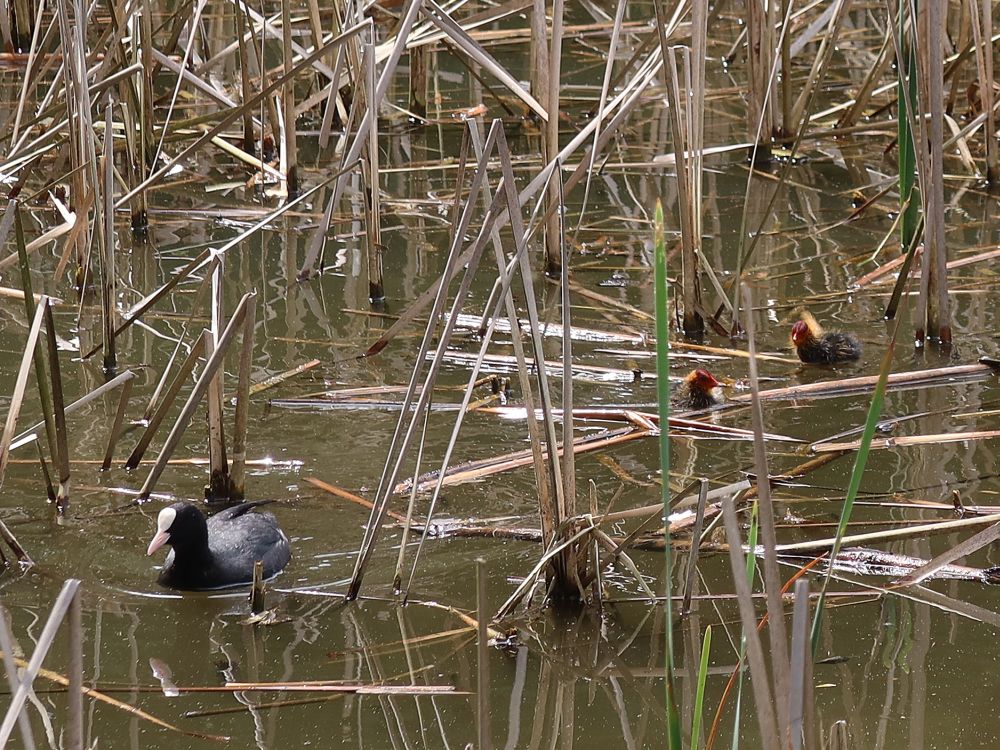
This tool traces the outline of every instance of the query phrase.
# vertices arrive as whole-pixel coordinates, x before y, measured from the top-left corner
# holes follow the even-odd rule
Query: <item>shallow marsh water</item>
[[[317,358],[322,365],[253,399],[248,455],[274,462],[251,470],[248,495],[276,500],[273,510],[293,541],[293,561],[268,594],[283,621],[267,627],[241,624],[247,608],[244,595],[175,595],[156,587],[156,559],[144,554],[162,498],[135,509],[117,488],[139,488],[147,471],[119,468],[139,430],[124,434],[111,472],[98,472],[116,395],[70,418],[74,494],[68,518],[54,519],[31,447],[15,452],[0,497],[0,513],[38,564],[25,574],[10,569],[0,576],[0,592],[16,637],[27,654],[65,577],[84,581],[85,679],[96,687],[188,731],[230,736],[232,745],[266,747],[460,748],[476,739],[476,651],[473,633],[440,605],[473,610],[475,559],[485,558],[493,610],[538,560],[538,547],[504,540],[436,539],[427,543],[409,606],[399,607],[390,596],[399,532],[386,531],[359,603],[340,602],[368,513],[308,484],[310,476],[370,496],[398,413],[387,409],[288,410],[268,401],[342,387],[405,383],[416,351],[418,326],[371,360],[354,359],[385,330],[384,318],[368,315],[363,224],[358,216],[339,223],[324,275],[304,284],[294,280],[321,206],[312,204],[226,256],[226,313],[247,289],[258,290],[255,381]],[[821,727],[845,718],[856,747],[887,748],[996,747],[994,627],[918,600],[874,596],[868,600],[835,599],[822,634],[821,657],[842,657],[814,668]],[[597,613],[543,612],[518,622],[520,646],[490,653],[492,737],[495,747],[664,747],[662,609],[624,601]],[[823,324],[856,332],[868,347],[860,363],[835,370],[765,361],[761,374],[774,386],[876,372],[887,338],[881,315],[886,286],[846,295],[849,284],[875,266],[865,262],[892,224],[884,201],[847,224],[856,191],[876,185],[895,168],[880,156],[887,136],[805,142],[806,161],[793,167],[752,264],[759,350],[789,356],[787,332],[803,301]],[[650,218],[657,195],[670,206],[676,193],[672,171],[649,160],[670,150],[662,101],[654,90],[635,115],[594,186],[583,227],[573,235],[575,282],[651,314]],[[401,312],[440,272],[449,237],[445,199],[453,191],[453,168],[409,169],[457,153],[462,124],[442,116],[443,123],[415,129],[385,124],[383,181],[387,314]],[[155,193],[151,245],[128,245],[122,302],[126,307],[159,285],[191,258],[190,245],[224,241],[254,220],[259,197],[240,187],[219,193],[204,188],[247,174],[231,162],[195,164],[189,185]],[[967,504],[1000,505],[994,440],[874,452],[862,491],[947,502],[956,489]],[[903,324],[895,371],[969,362],[997,353],[998,299],[994,267],[975,265],[953,271],[955,347],[949,354],[911,349],[912,323]],[[757,177],[746,200],[745,151],[708,158],[705,191],[706,254],[715,269],[734,268],[742,208],[759,217],[774,182]],[[897,426],[894,435],[992,429],[1000,391],[992,379],[888,395],[884,417],[928,413]],[[129,418],[137,419],[169,358],[197,285],[191,282],[120,340],[120,363],[138,373]],[[847,456],[778,491],[781,542],[832,535],[852,462]],[[603,505],[625,481],[617,510],[657,502],[657,444],[650,438],[577,459],[579,488],[593,481]],[[733,663],[739,620],[730,600],[704,601],[677,634],[683,710],[690,711],[697,638],[709,623],[716,633],[706,702],[714,711]],[[531,469],[524,469],[445,489],[439,517],[506,518],[534,526],[537,513]],[[213,692],[174,694],[172,687],[211,687],[230,681],[352,680],[409,683],[456,686],[461,696],[405,697]],[[862,425],[868,396],[767,404],[766,428],[808,442]],[[679,488],[699,475],[723,485],[752,468],[750,443],[678,436],[672,443],[672,483]],[[108,706],[86,703],[86,740],[107,747],[210,747],[212,740],[170,732]],[[997,199],[966,182],[949,184],[949,243],[954,258],[996,245]],[[35,286],[68,300],[55,314],[60,334],[89,348],[101,329],[94,297],[86,299],[79,332],[71,287],[51,279],[59,253],[50,247],[33,258]],[[525,448],[524,424],[473,413],[467,420],[454,462]],[[566,43],[572,73],[565,94],[583,101],[566,109],[575,124],[599,90],[605,31]],[[656,383],[648,377],[632,382],[576,382],[576,406],[653,406]],[[0,383],[13,383],[27,331],[21,302],[0,299]],[[651,320],[575,295],[574,325],[651,333]],[[58,746],[65,699],[40,678],[36,704],[29,709],[39,746]],[[707,146],[744,141],[740,100],[729,94],[709,100]],[[204,467],[175,464],[164,473],[156,491],[197,500],[207,479]],[[98,357],[82,363],[67,349],[61,360],[70,400],[102,382]],[[968,582],[937,582],[929,588],[996,612],[996,590]],[[510,138],[525,177],[539,168],[537,127],[525,122]],[[730,593],[728,560],[708,555],[700,563],[702,593]],[[893,543],[888,549],[928,559],[961,539],[953,536]],[[437,62],[451,77],[445,100],[457,107],[470,100],[464,71],[441,52]],[[632,357],[599,352],[603,345],[575,343],[579,363],[630,369]],[[441,410],[431,417],[427,451],[439,457],[447,442],[453,413]],[[710,86],[722,90],[732,82],[718,59],[733,39],[725,32],[712,46]],[[635,560],[655,590],[663,590],[663,555],[636,551]],[[804,461],[796,444],[770,443],[773,474]],[[203,422],[194,421],[176,457],[202,457],[206,449]],[[746,359],[725,358],[704,363],[718,376],[745,383]],[[639,590],[622,570],[607,569],[611,595],[634,596]],[[493,280],[481,273],[466,311],[479,312]],[[895,508],[894,522],[939,518],[948,512]],[[539,280],[544,315],[557,315],[558,289]],[[68,652],[60,639],[45,663],[65,673]],[[754,746],[755,720],[747,698],[742,723],[747,748]],[[886,521],[886,509],[861,505],[854,521]],[[1000,553],[988,548],[965,562],[984,567],[1000,563]],[[718,417],[725,424],[749,428],[748,412],[738,409]],[[457,386],[468,377],[464,366],[447,364],[445,380]],[[581,6],[569,11],[577,24],[594,20]],[[28,403],[20,424],[38,419],[38,405]],[[305,162],[326,170],[330,164],[314,152]],[[574,226],[582,189],[568,201]],[[745,346],[711,334],[705,344]],[[647,8],[635,4],[632,21],[648,20]],[[404,648],[401,640],[446,633]],[[548,358],[558,359],[559,341],[550,340]],[[677,357],[677,375],[696,365]],[[459,348],[473,351],[477,341],[467,335]],[[393,98],[406,96],[402,75]],[[728,716],[719,742],[729,742]]]

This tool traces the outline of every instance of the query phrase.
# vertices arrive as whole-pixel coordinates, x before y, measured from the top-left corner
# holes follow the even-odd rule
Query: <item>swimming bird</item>
[[[725,399],[721,390],[721,383],[707,370],[700,368],[689,373],[675,392],[672,399],[677,407],[688,409],[702,409],[721,404]]]
[[[171,588],[185,590],[209,590],[252,583],[254,563],[262,560],[264,579],[274,578],[287,564],[291,557],[289,540],[272,514],[252,512],[254,508],[269,501],[243,502],[219,512],[206,519],[200,509],[190,503],[178,502],[162,509],[157,518],[157,530],[147,549],[148,556],[166,544],[172,547],[158,578],[159,584]]]
[[[810,364],[833,364],[856,360],[861,356],[862,348],[857,338],[848,333],[832,331],[826,333],[809,312],[802,312],[802,319],[796,322],[791,329],[791,340],[801,361]]]

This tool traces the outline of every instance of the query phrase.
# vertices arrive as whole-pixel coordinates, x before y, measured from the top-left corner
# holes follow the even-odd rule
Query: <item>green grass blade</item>
[[[742,695],[744,682],[746,651],[746,634],[741,632],[739,660],[740,667],[737,679],[737,692],[735,701],[733,734],[731,749],[736,750],[740,747],[740,734],[739,730],[741,721]],[[751,515],[750,527],[748,531],[748,548],[750,552],[747,556],[746,563],[747,579],[752,588],[756,570],[756,556],[753,552],[756,548],[758,537],[758,504],[754,503]]]
[[[829,557],[830,562],[823,580],[812,624],[811,639],[812,653],[816,653],[825,602],[825,596],[833,568],[833,562],[839,551],[861,483],[870,450],[871,443],[876,430],[883,406],[887,381],[891,368],[899,327],[899,319],[894,324],[892,334],[881,363],[878,380],[869,409],[860,444],[852,470],[847,491],[841,512],[834,544]]]
[[[712,631],[711,624],[706,629],[702,645],[701,657],[697,681],[694,709],[692,720],[690,747],[695,750],[699,747],[700,735],[703,722],[703,712],[705,688],[708,670]]]
[[[666,269],[666,251],[662,203],[658,199],[655,212],[654,243],[654,283],[658,405],[660,431],[660,444],[661,492],[665,525],[665,589],[666,653],[668,745],[669,750],[681,750],[680,721],[675,699],[672,588],[672,551],[668,519],[670,506],[669,474],[669,416],[670,400],[669,377],[669,300]]]

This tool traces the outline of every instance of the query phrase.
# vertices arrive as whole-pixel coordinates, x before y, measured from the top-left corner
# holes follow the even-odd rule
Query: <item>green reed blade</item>
[[[698,675],[694,708],[692,720],[690,747],[695,750],[699,747],[700,735],[702,726],[705,686],[707,677],[712,636],[712,626],[708,625],[703,639],[701,657]]]
[[[670,496],[669,483],[669,414],[670,402],[669,373],[669,300],[666,270],[666,252],[662,203],[658,199],[655,212],[654,244],[654,281],[656,348],[661,480],[661,491],[665,532],[665,608],[667,696],[668,750],[681,750],[680,721],[674,697],[674,669],[672,583],[672,555],[669,525]]]
[[[840,549],[865,469],[873,437],[877,427],[884,401],[888,377],[890,373],[901,317],[894,324],[892,334],[881,363],[878,381],[875,388],[849,482],[837,529],[834,545],[830,553],[827,571],[824,577],[814,615],[811,634],[812,653],[816,653],[827,588],[833,569],[833,563]]]

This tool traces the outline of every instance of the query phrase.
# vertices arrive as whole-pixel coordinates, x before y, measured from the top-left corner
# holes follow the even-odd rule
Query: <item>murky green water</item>
[[[273,510],[293,541],[293,561],[268,595],[284,621],[267,627],[245,625],[245,596],[172,595],[155,585],[158,557],[144,556],[161,498],[136,509],[118,488],[139,488],[149,468],[121,469],[140,432],[134,427],[121,439],[112,471],[98,472],[117,395],[86,408],[69,420],[74,489],[69,517],[56,522],[31,446],[15,452],[0,495],[0,514],[38,564],[25,574],[9,568],[0,577],[0,591],[19,645],[28,655],[64,578],[79,577],[84,585],[85,679],[109,695],[191,732],[231,736],[233,745],[267,747],[461,748],[476,740],[476,652],[474,636],[458,617],[433,603],[470,611],[475,607],[474,560],[486,560],[491,613],[538,560],[539,548],[526,542],[435,538],[426,545],[409,607],[397,606],[390,593],[399,533],[386,530],[359,603],[340,602],[368,513],[311,486],[309,477],[372,496],[397,416],[392,410],[288,410],[267,402],[333,388],[405,383],[419,342],[416,326],[374,359],[353,359],[384,331],[384,319],[368,315],[363,223],[344,216],[323,275],[303,285],[294,280],[322,206],[311,205],[226,256],[226,313],[248,288],[258,291],[255,381],[318,358],[322,365],[253,399],[248,454],[275,462],[250,471],[248,495],[277,500]],[[905,596],[834,600],[822,635],[821,656],[845,658],[814,667],[820,727],[845,718],[856,746],[882,748],[994,747],[1000,739],[993,713],[993,626]],[[495,747],[663,747],[663,610],[624,601],[597,613],[546,613],[521,622],[516,650],[489,652],[491,729]],[[892,224],[879,205],[849,224],[853,194],[895,168],[879,156],[887,140],[863,138],[806,142],[807,162],[794,167],[752,263],[759,350],[786,355],[794,306],[804,303],[826,325],[856,332],[868,347],[860,363],[837,370],[805,370],[793,363],[762,362],[761,373],[774,386],[876,372],[888,336],[880,318],[888,287],[844,294],[850,282],[875,266],[863,262]],[[626,305],[651,313],[650,218],[656,197],[675,198],[673,172],[647,161],[668,151],[666,113],[651,91],[593,186],[585,224],[573,234],[575,282]],[[383,227],[388,314],[400,312],[439,274],[448,244],[447,214],[436,198],[452,194],[454,169],[405,170],[406,166],[457,154],[462,123],[447,121],[421,129],[390,128],[381,143],[385,166]],[[131,246],[124,232],[122,305],[128,306],[161,284],[193,256],[192,244],[224,241],[259,217],[259,202],[245,189],[208,193],[205,188],[246,173],[225,160],[197,166],[188,185],[155,193],[151,246]],[[968,504],[999,505],[994,441],[974,441],[876,452],[862,490],[950,503],[952,489]],[[899,371],[968,362],[997,353],[995,267],[978,263],[952,272],[956,347],[947,355],[912,350],[912,324],[904,324],[894,366]],[[705,186],[705,252],[715,268],[729,273],[735,264],[741,209],[759,217],[774,182],[757,178],[747,204],[744,153],[709,157]],[[993,380],[888,395],[884,416],[927,415],[896,426],[894,435],[993,429],[999,389]],[[128,418],[138,420],[172,352],[197,285],[189,282],[120,340],[120,364],[137,372]],[[847,456],[777,491],[780,541],[832,535],[852,462]],[[580,492],[593,480],[602,506],[625,483],[616,510],[657,502],[657,444],[649,438],[577,459]],[[707,704],[714,711],[734,662],[740,623],[732,600],[702,601],[677,636],[684,715],[693,702],[692,670],[706,624],[715,630]],[[459,518],[507,518],[532,527],[537,512],[531,468],[445,489],[438,515]],[[455,686],[462,695],[422,697],[210,692],[176,693],[173,687],[214,687],[230,681],[336,680]],[[859,426],[865,419],[867,396],[766,405],[767,429],[809,442]],[[178,734],[106,705],[86,702],[86,742],[108,747],[208,747],[212,741]],[[676,485],[704,475],[720,486],[753,469],[750,443],[677,436],[672,445]],[[953,259],[994,246],[996,198],[974,189],[949,191],[949,242]],[[88,349],[100,336],[99,307],[85,299],[80,330],[69,284],[51,278],[61,249],[48,247],[33,258],[35,287],[68,300],[55,312],[59,335]],[[453,462],[518,450],[527,445],[523,423],[472,413]],[[0,302],[0,405],[4,414],[27,332],[22,303],[3,298]],[[653,406],[656,383],[647,377],[634,383],[576,382],[576,406]],[[66,696],[40,677],[30,714],[38,746],[59,746]],[[566,44],[576,68],[567,96],[595,97],[602,70],[594,52],[608,44],[606,32]],[[576,294],[574,325],[651,333],[650,320]],[[743,141],[741,103],[732,95],[709,101],[707,146]],[[174,498],[199,499],[207,477],[203,466],[173,465],[156,488]],[[70,400],[103,381],[98,357],[83,363],[68,349],[60,358]],[[576,343],[580,364],[652,370],[653,360],[598,351],[607,345]],[[936,592],[995,611],[996,593],[978,583],[931,583]],[[702,594],[731,592],[728,559],[708,556],[700,562]],[[892,543],[888,550],[928,558],[958,542],[959,535]],[[433,413],[427,451],[434,466],[447,444],[453,412]],[[175,457],[205,456],[206,429],[199,413]],[[804,461],[795,444],[771,443],[771,471],[778,473]],[[663,591],[662,555],[636,551],[634,558],[653,588]],[[746,359],[724,357],[706,364],[717,375],[745,383]],[[623,569],[608,566],[609,593],[626,598],[639,590]],[[537,154],[537,131],[529,125],[511,135],[514,153]],[[948,517],[948,511],[894,508],[895,522]],[[557,314],[558,288],[536,279],[544,315]],[[481,272],[466,311],[480,311],[493,279]],[[742,707],[745,746],[753,746],[756,728],[748,690]],[[54,221],[50,207],[40,207],[27,222],[34,236]],[[65,673],[68,651],[62,638],[44,663]],[[861,505],[854,521],[886,521],[887,510]],[[457,386],[468,378],[465,366],[446,364],[444,380]],[[714,59],[708,72],[714,88],[729,86],[728,75]],[[750,427],[746,409],[721,415],[722,424]],[[965,562],[979,567],[1000,563],[989,548]],[[303,176],[307,184],[330,165],[316,156]],[[465,81],[446,90],[449,101],[468,102]],[[594,21],[584,8],[570,5],[574,24]],[[20,425],[39,418],[38,404],[28,401]],[[733,716],[728,709],[719,742],[729,742]],[[582,189],[569,200],[575,227]],[[729,348],[730,340],[712,335],[704,343]],[[548,358],[559,359],[559,340],[550,340]],[[695,365],[675,357],[678,375]],[[463,70],[441,53],[441,68]],[[575,123],[587,104],[567,109]],[[465,336],[460,348],[474,352],[477,343]],[[2,285],[19,286],[9,269]],[[828,525],[795,528],[801,519]],[[837,591],[860,590],[836,581]]]

